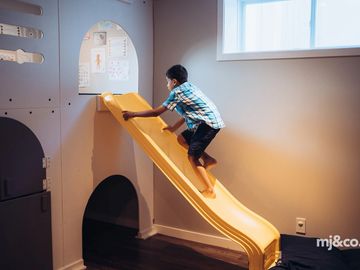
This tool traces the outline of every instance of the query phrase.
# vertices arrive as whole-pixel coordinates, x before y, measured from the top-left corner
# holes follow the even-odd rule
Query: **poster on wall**
[[[95,46],[102,46],[106,45],[106,34],[108,33],[104,32],[94,32],[93,35],[93,41]]]
[[[94,73],[105,73],[106,63],[106,59],[105,48],[95,48],[91,49],[91,72]]]
[[[129,61],[128,61],[114,58],[109,60],[109,65],[108,70],[109,80],[118,81],[125,81],[129,80]]]
[[[91,32],[88,32],[84,35],[83,40],[90,40],[90,36],[91,38],[90,33]]]
[[[83,88],[91,86],[90,85],[90,64],[88,63],[80,63],[79,66],[79,88]]]
[[[98,29],[102,31],[107,31],[111,29],[112,29],[113,25],[114,24],[110,21],[100,21],[98,24]]]
[[[127,57],[128,53],[127,37],[125,36],[121,36],[119,37],[115,37],[109,38],[109,57]]]

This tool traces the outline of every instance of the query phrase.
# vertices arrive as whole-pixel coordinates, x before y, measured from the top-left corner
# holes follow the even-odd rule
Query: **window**
[[[360,18],[358,14],[360,10],[360,0],[354,0],[229,0],[218,0],[219,15],[218,30],[218,60],[225,60],[271,58],[314,57],[352,55],[360,55]]]

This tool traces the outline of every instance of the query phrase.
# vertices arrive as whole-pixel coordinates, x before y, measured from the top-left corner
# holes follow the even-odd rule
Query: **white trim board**
[[[312,48],[301,50],[296,50],[270,51],[248,52],[223,53],[224,33],[223,29],[224,23],[224,0],[217,0],[217,42],[216,61],[240,61],[255,60],[278,59],[294,59],[298,58],[302,59],[311,58],[334,57],[354,57],[360,55],[360,48],[358,45],[354,46],[341,47],[321,48]]]
[[[156,226],[151,226],[153,227],[150,227],[138,232],[137,238],[145,240],[146,239],[153,236],[158,233],[156,228],[154,227]]]
[[[86,269],[86,265],[85,267],[83,259],[80,259],[80,260],[73,262],[69,264],[58,269],[59,270],[84,270]]]
[[[245,252],[240,245],[229,239],[224,237],[217,236],[190,231],[172,227],[156,224],[153,225],[157,233],[168,236],[176,238],[195,242],[224,248],[238,251]]]

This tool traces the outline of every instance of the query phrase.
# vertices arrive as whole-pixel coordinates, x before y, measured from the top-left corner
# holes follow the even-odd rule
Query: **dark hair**
[[[188,76],[187,70],[183,66],[178,64],[179,65],[175,65],[168,69],[166,73],[166,77],[170,79],[175,79],[181,84],[185,82],[187,82]]]

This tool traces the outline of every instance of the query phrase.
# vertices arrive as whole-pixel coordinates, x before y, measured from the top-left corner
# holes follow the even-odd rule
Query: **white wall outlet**
[[[306,234],[306,218],[302,218],[298,217],[296,219],[296,233],[301,234]]]

